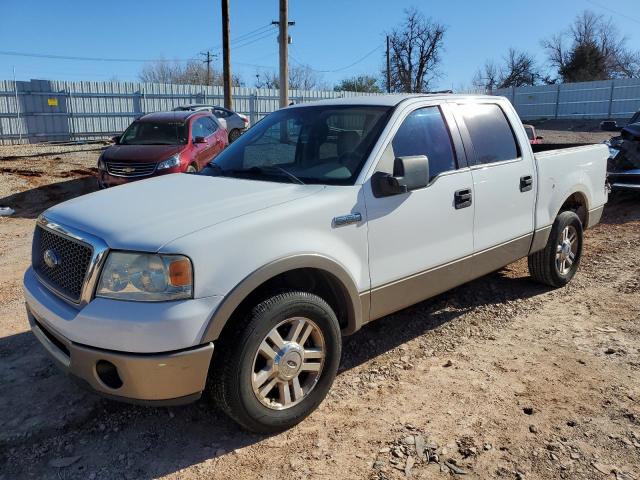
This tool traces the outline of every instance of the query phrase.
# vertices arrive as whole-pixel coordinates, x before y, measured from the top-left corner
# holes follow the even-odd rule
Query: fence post
[[[256,123],[256,107],[257,93],[255,92],[249,95],[249,114],[250,124],[253,125]]]
[[[69,137],[72,142],[74,139],[73,121],[73,117],[72,100],[73,100],[72,93],[69,89],[67,92],[67,113],[68,119]]]
[[[18,95],[18,91],[15,71],[15,67],[13,67],[14,88],[16,105],[17,125],[19,136],[19,144],[23,143],[22,142],[22,128],[20,120],[20,109]]]
[[[556,93],[556,97],[555,108],[554,117],[556,120],[558,119],[559,111],[560,96],[561,88],[561,83],[557,84]]]
[[[611,86],[609,102],[608,113],[608,119],[611,119],[612,115],[612,110],[614,97],[615,81],[616,80],[611,80]]]

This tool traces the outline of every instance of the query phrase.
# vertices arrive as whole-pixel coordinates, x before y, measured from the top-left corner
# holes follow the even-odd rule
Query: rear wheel
[[[583,228],[579,217],[572,211],[560,212],[554,223],[547,244],[543,250],[536,252],[529,256],[528,263],[530,274],[537,281],[555,287],[561,287],[567,284],[574,276],[578,268],[581,259],[583,238]]]
[[[246,429],[262,434],[284,430],[300,422],[320,404],[331,387],[338,368],[341,352],[341,334],[335,313],[323,299],[315,295],[303,292],[285,292],[271,297],[257,304],[239,324],[222,339],[212,365],[212,387],[214,398],[223,410]]]
[[[241,135],[241,131],[238,129],[232,129],[229,133],[228,135],[229,143],[231,143],[238,139]]]

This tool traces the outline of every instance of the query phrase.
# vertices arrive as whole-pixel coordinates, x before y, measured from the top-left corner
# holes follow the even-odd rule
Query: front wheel
[[[229,332],[221,340],[212,365],[212,390],[215,400],[224,411],[246,429],[259,433],[269,433],[284,430],[300,422],[314,410],[326,396],[335,378],[341,355],[341,337],[339,325],[335,314],[331,308],[321,297],[305,292],[285,292],[271,297],[259,303]]]
[[[567,284],[574,276],[578,268],[581,259],[583,240],[583,228],[579,217],[573,211],[564,211],[557,216],[551,230],[547,244],[543,250],[531,254],[528,258],[528,265],[531,276],[537,281],[555,287],[561,287]]]

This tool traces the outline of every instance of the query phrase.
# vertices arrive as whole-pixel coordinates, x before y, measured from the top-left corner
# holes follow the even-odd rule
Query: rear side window
[[[411,113],[403,122],[392,141],[392,145],[395,157],[425,155],[429,160],[430,180],[441,173],[457,169],[454,150],[449,131],[439,108],[435,106],[418,109]]]
[[[476,156],[476,163],[484,164],[516,159],[521,155],[511,127],[502,109],[497,104],[463,104],[459,107],[468,130]]]

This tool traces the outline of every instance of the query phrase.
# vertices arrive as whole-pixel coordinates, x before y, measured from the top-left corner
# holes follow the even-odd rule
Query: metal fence
[[[636,111],[640,110],[640,79],[618,79],[612,80],[512,88],[493,90],[492,94],[507,97],[515,107],[521,118],[526,119],[585,119],[630,118]]]
[[[104,138],[121,132],[136,118],[150,112],[170,110],[180,105],[198,103],[223,105],[223,87],[123,82],[77,82],[37,80],[26,81],[0,81],[0,144],[29,143],[53,141],[86,140]],[[234,110],[249,116],[252,124],[267,114],[279,108],[279,90],[233,87]],[[290,101],[297,103],[326,98],[369,95],[365,93],[310,90],[289,90]]]

